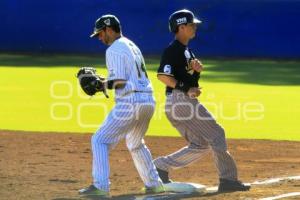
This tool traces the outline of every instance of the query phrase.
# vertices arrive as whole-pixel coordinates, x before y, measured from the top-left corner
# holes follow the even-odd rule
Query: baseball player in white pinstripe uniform
[[[210,149],[213,151],[214,158],[220,180],[219,189],[220,192],[229,191],[242,191],[249,190],[250,187],[245,185],[238,180],[237,170],[235,162],[227,150],[224,129],[217,123],[213,117],[203,105],[199,103],[196,97],[200,95],[201,91],[199,87],[198,82],[203,67],[200,61],[196,58],[191,49],[187,46],[190,39],[194,38],[196,32],[197,26],[201,21],[195,18],[193,13],[188,10],[180,10],[170,15],[169,22],[170,31],[175,34],[175,39],[164,51],[158,71],[158,78],[167,86],[166,90],[167,100],[165,108],[167,117],[172,124],[189,143],[189,145],[169,155],[157,158],[154,162],[158,170],[160,177],[164,183],[170,182],[168,175],[169,170],[183,167],[201,158],[208,153]]]
[[[108,196],[110,183],[109,178],[110,171],[109,164],[109,151],[122,139],[126,139],[126,143],[132,157],[137,170],[145,186],[146,193],[157,193],[164,192],[164,188],[153,163],[151,153],[144,143],[143,138],[148,128],[149,122],[154,112],[155,104],[152,94],[152,87],[146,73],[144,59],[140,50],[134,43],[122,35],[120,23],[118,19],[113,15],[104,15],[96,21],[94,31],[91,37],[98,37],[101,42],[110,47],[106,51],[106,63],[109,73],[106,85],[107,89],[115,89],[115,98],[116,104],[96,133],[92,136],[93,168],[93,184],[79,191],[80,194],[85,195]]]

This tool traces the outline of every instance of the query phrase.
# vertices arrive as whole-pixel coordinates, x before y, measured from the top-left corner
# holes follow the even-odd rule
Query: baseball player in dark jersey
[[[157,158],[153,161],[158,170],[160,177],[164,183],[170,182],[168,174],[169,170],[183,167],[203,157],[211,150],[213,151],[214,159],[217,168],[220,181],[218,189],[219,192],[236,191],[246,191],[251,188],[238,180],[237,168],[235,163],[227,148],[224,130],[215,120],[209,112],[196,98],[202,93],[199,87],[198,82],[203,67],[201,63],[195,56],[191,49],[187,46],[189,42],[195,35],[197,29],[197,25],[202,22],[195,18],[193,13],[188,10],[180,10],[173,13],[169,19],[169,30],[175,34],[175,40],[165,49],[161,59],[160,66],[158,70],[158,79],[166,85],[166,92],[167,98],[165,108],[166,115],[170,122],[188,142],[187,146],[169,155]]]

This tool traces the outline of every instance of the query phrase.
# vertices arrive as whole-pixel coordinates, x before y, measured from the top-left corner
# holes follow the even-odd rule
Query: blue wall
[[[173,36],[168,31],[167,21],[170,14],[177,9],[186,8],[190,9],[204,22],[198,32],[197,37],[189,44],[199,56],[226,57],[261,57],[284,58],[300,58],[300,0],[294,0],[174,0],[155,0],[149,1],[133,0],[42,0],[0,0],[0,51],[4,52],[8,51],[14,52],[71,53],[102,53],[105,48],[100,42],[89,38],[95,20],[103,14],[111,13],[117,15],[122,24],[124,34],[138,44],[143,52],[147,54],[160,54],[165,46],[172,40]]]

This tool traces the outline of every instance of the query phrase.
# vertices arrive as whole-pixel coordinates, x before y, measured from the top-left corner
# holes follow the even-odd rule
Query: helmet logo
[[[104,19],[104,23],[108,26],[110,26],[110,19],[106,19],[105,21]]]
[[[182,24],[187,23],[187,18],[185,17],[181,18],[176,19],[177,25],[178,25]]]
[[[172,70],[170,65],[165,65],[164,68],[164,73],[171,74],[171,72]]]

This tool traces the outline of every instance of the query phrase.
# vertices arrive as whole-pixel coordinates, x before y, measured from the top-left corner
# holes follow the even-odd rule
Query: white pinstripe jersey
[[[152,93],[152,87],[147,75],[145,68],[145,64],[143,56],[139,48],[131,41],[125,37],[120,37],[119,39],[115,40],[112,44],[106,51],[106,64],[109,72],[108,76],[108,80],[116,80],[120,79],[122,80],[126,80],[126,84],[124,88],[115,90],[115,96],[116,100],[123,98],[132,98],[129,96],[134,94],[131,92],[137,91],[145,93]]]

